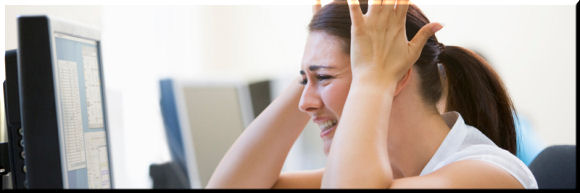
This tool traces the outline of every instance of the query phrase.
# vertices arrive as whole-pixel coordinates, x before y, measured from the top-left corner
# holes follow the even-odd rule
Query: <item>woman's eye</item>
[[[307,79],[305,78],[301,80],[303,81],[300,82],[300,84],[305,85],[307,84]]]
[[[328,75],[316,75],[316,80],[321,81],[333,78],[332,76]],[[301,80],[300,84],[305,85],[307,84],[308,80],[305,78]]]
[[[325,80],[333,78],[331,77],[333,76],[325,75],[318,75],[315,77],[319,80]]]

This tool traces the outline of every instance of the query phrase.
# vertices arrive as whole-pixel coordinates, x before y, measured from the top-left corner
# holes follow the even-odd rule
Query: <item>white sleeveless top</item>
[[[461,115],[454,111],[443,114],[443,118],[449,125],[454,122],[453,126],[431,159],[422,170],[420,176],[428,174],[446,165],[456,161],[465,160],[479,160],[486,161],[502,168],[518,180],[525,189],[539,189],[536,180],[527,166],[519,159],[508,151],[499,147],[480,131],[470,125],[466,125]]]

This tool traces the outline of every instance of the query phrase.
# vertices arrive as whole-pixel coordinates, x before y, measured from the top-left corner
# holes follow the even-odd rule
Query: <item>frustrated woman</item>
[[[347,3],[343,1],[335,1],[323,7],[314,15],[309,26],[309,33],[301,66],[301,80],[287,88],[280,97],[276,98],[243,132],[224,156],[210,179],[207,188],[537,188],[536,181],[526,165],[515,156],[516,144],[512,103],[499,77],[483,59],[467,49],[455,46],[446,46],[438,42],[434,34],[443,27],[437,23],[430,23],[418,8],[406,0],[373,0],[367,4],[352,0]],[[325,167],[317,170],[281,173],[282,166],[291,147],[310,118],[319,125],[327,159]],[[438,64],[443,65],[446,74],[447,88],[446,113],[440,114],[437,109],[437,102],[441,99],[442,85],[439,75]]]

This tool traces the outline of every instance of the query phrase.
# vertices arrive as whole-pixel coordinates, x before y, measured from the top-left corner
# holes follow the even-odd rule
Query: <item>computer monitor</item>
[[[174,162],[184,169],[189,181],[190,188],[205,188],[213,172],[224,155],[236,139],[249,124],[271,101],[270,80],[258,81],[219,81],[205,80],[201,81],[189,80],[164,79],[160,81],[161,101],[161,108],[171,155]]]
[[[24,144],[24,158],[27,188],[62,188],[66,189],[105,188],[113,188],[110,146],[108,135],[107,119],[101,55],[101,46],[100,32],[93,28],[43,15],[38,16],[18,16],[18,68],[20,107]]]

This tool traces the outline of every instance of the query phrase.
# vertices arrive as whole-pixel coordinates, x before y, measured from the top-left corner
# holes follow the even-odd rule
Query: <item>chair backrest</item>
[[[530,169],[537,181],[539,189],[576,189],[576,145],[554,145],[546,148],[535,158],[529,166]]]

